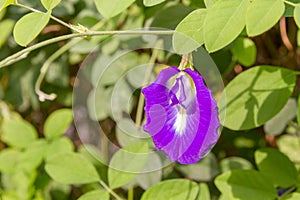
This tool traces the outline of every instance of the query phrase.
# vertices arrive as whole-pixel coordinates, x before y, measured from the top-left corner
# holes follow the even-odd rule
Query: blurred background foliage
[[[91,145],[84,146],[76,133],[83,128],[88,135],[91,128],[72,123],[72,96],[78,70],[91,51],[102,52],[94,57],[94,64],[87,65],[84,76],[86,80],[80,91],[87,109],[80,111],[83,118],[90,118],[101,125],[103,133],[117,145],[143,151],[144,146],[133,139],[116,125],[110,105],[113,89],[120,78],[126,73],[126,79],[120,90],[118,106],[120,111],[128,109],[126,99],[131,98],[129,109],[132,120],[136,120],[136,115],[140,89],[134,90],[143,80],[144,70],[133,74],[127,73],[135,66],[146,63],[150,60],[153,53],[150,49],[132,51],[123,55],[111,63],[111,67],[104,74],[99,82],[98,77],[102,72],[98,65],[108,63],[129,49],[143,46],[146,40],[151,41],[151,37],[142,38],[134,35],[116,37],[106,36],[89,36],[82,39],[77,38],[52,44],[34,51],[19,61],[0,69],[0,127],[1,133],[0,150],[0,170],[1,174],[0,195],[3,200],[44,199],[109,199],[109,193],[99,184],[91,183],[100,180],[111,187],[119,196],[134,199],[154,199],[154,195],[162,191],[162,199],[168,199],[167,193],[175,195],[173,199],[183,199],[190,195],[188,199],[234,199],[240,196],[233,190],[227,197],[228,185],[240,184],[244,189],[241,193],[248,195],[247,188],[253,188],[253,185],[243,185],[233,178],[241,177],[246,179],[250,177],[262,177],[272,175],[277,178],[269,183],[278,186],[277,190],[262,186],[268,193],[260,193],[259,188],[253,189],[259,197],[252,196],[252,199],[275,199],[279,190],[287,188],[289,192],[299,191],[299,184],[300,156],[299,99],[299,81],[296,75],[287,78],[292,81],[289,93],[283,97],[278,108],[270,106],[263,112],[270,113],[277,110],[270,118],[254,127],[247,128],[239,127],[234,130],[224,127],[219,140],[209,155],[195,165],[181,165],[174,163],[156,171],[135,176],[110,171],[103,163],[107,163],[107,150],[99,149]],[[299,71],[300,61],[299,41],[300,35],[293,16],[293,6],[286,5],[283,17],[268,31],[253,37],[248,37],[245,30],[230,44],[210,54],[217,66],[226,85],[238,75],[257,66],[271,65]],[[217,1],[190,0],[162,1],[147,1],[137,0],[124,11],[108,19],[102,16],[113,14],[107,11],[100,14],[93,1],[81,0],[63,0],[52,10],[52,15],[66,22],[82,28],[94,29],[98,31],[140,29],[146,27],[156,27],[174,30],[177,26],[188,14],[197,9],[208,7]],[[16,43],[13,37],[13,26],[29,10],[10,5],[0,11],[0,61],[24,48]],[[41,68],[47,59],[65,45],[69,45],[65,52],[52,62],[41,85],[41,90],[47,93],[55,93],[58,97],[52,101],[40,101],[35,91],[35,87]],[[34,44],[59,36],[72,33],[70,29],[51,20],[34,40]],[[152,80],[160,69],[168,65],[179,65],[180,56],[159,50],[155,59],[158,64],[154,69]],[[46,12],[40,1],[21,0],[21,4]],[[133,136],[137,130],[127,121],[131,118],[119,121]],[[54,163],[62,163],[63,167],[73,168],[71,172],[86,172],[75,176],[66,169],[62,170]],[[266,161],[268,167],[260,161],[265,152],[271,159]],[[157,166],[164,166],[158,153],[153,159],[157,161]],[[120,159],[116,156],[114,165],[128,165]],[[285,199],[297,199],[300,193],[294,193]],[[241,117],[237,115],[229,120],[234,124]],[[279,173],[277,159],[283,159]],[[143,162],[139,160],[132,160],[133,163],[147,163],[147,159]],[[286,83],[275,82],[279,88]],[[147,140],[147,144],[153,148],[151,141]],[[252,79],[251,73],[244,79]],[[269,149],[264,147],[271,147],[280,151]],[[239,173],[248,170],[246,175]],[[267,183],[267,178],[261,178]]]

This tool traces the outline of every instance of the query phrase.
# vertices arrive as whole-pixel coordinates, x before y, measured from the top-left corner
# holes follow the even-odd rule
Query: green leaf
[[[73,146],[72,141],[69,140],[71,139],[64,137],[60,137],[62,138],[58,138],[50,142],[47,147],[46,159],[48,159],[55,155],[60,154],[58,153],[62,153],[73,152],[74,151],[74,147]]]
[[[23,148],[28,146],[34,142],[37,138],[37,133],[35,129],[31,124],[26,121],[22,119],[6,119],[3,121],[2,128],[2,140],[10,146],[19,148]]]
[[[182,54],[190,52],[194,50],[200,46],[204,43],[203,32],[204,21],[205,19],[206,13],[206,9],[198,9],[192,12],[181,21],[176,28],[173,37],[173,46],[177,53],[182,53]]]
[[[1,10],[0,11],[0,22],[2,20],[6,13],[6,8]]]
[[[116,152],[113,156],[109,164],[108,174],[108,178],[109,186],[113,189],[124,185],[128,183],[135,178],[137,174],[135,173],[138,173],[142,170],[144,166],[147,161],[148,156],[147,154],[148,150],[148,146],[146,142],[139,142],[125,147]]]
[[[298,96],[297,107],[297,120],[299,127],[300,125],[300,95]]]
[[[215,184],[224,196],[224,199],[230,200],[243,199],[268,200],[272,200],[277,197],[277,193],[271,182],[269,182],[267,178],[262,174],[254,170],[236,170],[232,171],[226,172],[218,176],[215,180]]]
[[[243,29],[245,25],[245,17],[247,8],[249,4],[249,0],[227,0],[225,1],[218,1],[208,10],[205,21],[204,28],[204,40],[206,48],[209,52],[213,52],[218,50],[224,47],[230,43],[240,34]]]
[[[286,195],[279,199],[286,200],[299,200],[300,198],[300,193],[296,192],[294,192],[294,193]]]
[[[15,40],[18,44],[22,46],[26,46],[35,39],[48,23],[50,18],[50,12],[46,13],[38,12],[33,12],[35,13],[30,13],[24,16],[20,19],[17,22],[14,28],[13,32]]]
[[[161,181],[162,175],[162,168],[163,168],[161,160],[157,153],[150,153],[146,164],[142,171],[144,171],[142,173],[138,174],[136,178],[136,182],[145,190],[146,190],[152,186],[159,183]]]
[[[279,150],[289,157],[289,159],[296,163],[299,163],[300,161],[299,153],[300,151],[300,146],[299,139],[297,136],[293,135],[283,135],[277,140],[277,144],[279,148]]]
[[[6,148],[8,149],[1,150],[0,155],[0,169],[1,173],[12,173],[14,171],[17,164],[18,160],[22,153],[19,151],[15,149],[10,148]]]
[[[144,5],[149,7],[152,6],[162,3],[163,2],[167,0],[143,0]]]
[[[232,46],[231,50],[233,54],[237,59],[238,62],[247,67],[252,65],[255,63],[257,50],[254,42],[251,40],[247,38],[239,38],[235,40]]]
[[[288,100],[288,101],[286,104],[279,113],[278,113],[264,125],[264,129],[265,133],[274,135],[278,135],[282,133],[290,121],[296,117],[297,113],[297,104],[295,99],[292,98]]]
[[[206,8],[209,8],[213,6],[218,0],[204,0],[204,1]]]
[[[38,167],[42,162],[46,153],[47,145],[46,141],[44,139],[40,139],[38,140],[37,140],[25,149],[25,150],[19,157],[18,161],[18,165],[16,166],[17,170],[21,170],[30,173]]]
[[[294,9],[295,7],[291,5],[286,3],[285,6],[285,11],[283,15],[285,17],[293,17],[294,15]],[[300,2],[299,0],[288,0],[289,2],[294,3],[296,4]]]
[[[257,66],[243,72],[233,79],[225,88],[226,98],[226,105],[220,107],[220,113],[226,111],[226,115],[224,125],[228,128],[234,130],[244,130],[257,127],[265,123],[279,112],[287,102],[293,91],[295,85],[296,77],[295,73],[290,70],[282,68],[270,66]]]
[[[11,4],[14,4],[14,0],[0,0],[0,11]]]
[[[265,148],[255,151],[255,161],[260,172],[266,175],[273,182],[274,186],[287,187],[292,185],[296,183],[297,181],[297,171],[294,165],[288,158],[288,157],[279,151],[275,149],[269,148]]]
[[[68,184],[82,184],[96,182],[100,180],[99,176],[96,170],[92,164],[79,154],[75,153],[67,152],[69,153],[60,153],[46,160],[45,171],[50,175],[52,179],[61,183]]]
[[[72,121],[73,117],[73,114],[71,109],[61,109],[51,113],[51,114],[46,120],[44,130],[44,134],[47,139],[52,139],[60,137],[67,129]]]
[[[176,5],[166,6],[161,9],[154,15],[153,22],[151,23],[151,27],[155,27],[171,29],[175,29],[178,24],[193,10],[189,7],[185,6],[182,4],[174,4]]]
[[[51,10],[57,6],[61,1],[62,0],[41,0],[41,2],[43,5],[47,10]]]
[[[99,147],[96,146],[91,144],[87,144],[83,145],[80,145],[78,149],[77,148],[78,153],[79,153],[93,164],[96,168],[102,180],[107,180],[107,163],[105,159],[103,158],[105,157],[104,155],[105,153],[100,151]]]
[[[118,123],[116,127],[116,137],[118,141],[118,143],[122,146],[127,146],[133,143],[140,141],[141,138],[146,139],[144,138],[149,138],[149,134],[144,131],[144,130],[137,126],[136,125],[132,120],[132,119],[127,118],[123,118],[119,120],[118,119]]]
[[[219,175],[219,169],[216,157],[215,158],[214,154],[211,153],[209,154],[197,163],[196,163],[192,165],[180,165],[178,169],[187,177],[191,179],[193,179],[197,181],[209,181],[213,179],[218,173]]]
[[[79,197],[78,200],[109,200],[109,193],[107,191],[101,190],[95,190],[88,192]]]
[[[194,182],[188,180],[180,179],[173,179],[171,180],[163,181],[147,190],[142,196],[141,200],[153,200],[153,199],[158,200],[173,199],[171,200],[195,199],[198,193],[199,189],[198,185]]]
[[[199,190],[198,195],[196,199],[197,200],[207,200],[211,199],[210,192],[208,187],[206,183],[200,183],[199,186]]]
[[[252,0],[250,4],[247,11],[246,18],[246,24],[247,34],[250,36],[255,36],[260,34],[266,31],[275,25],[283,14],[285,6],[284,5],[284,1],[280,0]]]
[[[101,86],[99,86],[92,90],[91,90],[89,94],[88,95],[87,102],[87,106],[90,118],[96,121],[105,119],[106,118],[109,116],[109,108],[110,108],[112,88],[105,88]]]
[[[135,0],[109,0],[111,1],[103,0],[94,0],[97,9],[100,13],[102,15],[106,18],[110,18],[115,16],[119,14],[129,7]]]
[[[15,23],[14,21],[9,19],[6,19],[0,22],[0,31],[1,29],[0,36],[0,48],[6,41],[7,43],[7,39],[10,35],[13,29],[13,27]]]
[[[223,158],[225,159],[221,160],[220,165],[221,171],[224,172],[237,169],[253,169],[252,163],[247,160],[243,158],[239,157],[229,157],[227,158]]]
[[[297,6],[295,6],[294,11],[294,19],[299,29],[300,27],[300,4],[297,4]]]

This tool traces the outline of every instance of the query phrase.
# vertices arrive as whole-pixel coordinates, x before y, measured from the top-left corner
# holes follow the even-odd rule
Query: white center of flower
[[[187,121],[189,117],[188,110],[193,109],[191,106],[192,106],[194,101],[195,101],[195,88],[192,82],[187,74],[183,72],[180,72],[176,78],[172,87],[171,86],[171,90],[175,96],[175,100],[170,100],[170,104],[177,107],[178,110],[175,117],[175,123],[173,124],[173,128],[178,135],[183,135],[185,132],[187,127],[188,121]]]
[[[182,135],[186,127],[187,121],[187,117],[186,110],[182,107],[180,105],[180,110],[177,114],[175,124],[174,122],[174,127],[177,134]]]

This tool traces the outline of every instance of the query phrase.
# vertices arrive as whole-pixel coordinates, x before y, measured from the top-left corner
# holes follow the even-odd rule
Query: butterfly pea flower
[[[160,71],[155,81],[148,86],[142,89],[145,99],[145,104],[146,122],[143,127],[145,131],[149,133],[153,140],[156,149],[164,152],[171,161],[176,161],[182,164],[191,164],[197,162],[207,154],[211,150],[212,146],[216,143],[219,136],[218,131],[219,126],[218,111],[216,103],[211,92],[206,86],[202,78],[199,73],[189,68],[181,70],[176,67],[169,67]]]

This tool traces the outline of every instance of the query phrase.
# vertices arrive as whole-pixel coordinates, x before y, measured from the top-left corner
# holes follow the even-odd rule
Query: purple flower
[[[195,71],[188,68],[181,71],[175,67],[170,67],[161,71],[155,81],[148,86],[142,89],[146,102],[145,108],[146,116],[146,123],[143,129],[150,134],[154,142],[156,149],[164,152],[171,161],[177,161],[182,164],[191,164],[198,161],[209,152],[212,147],[216,142],[219,136],[218,131],[219,123],[217,106],[215,101],[212,96],[211,91],[207,89],[201,76]]]

